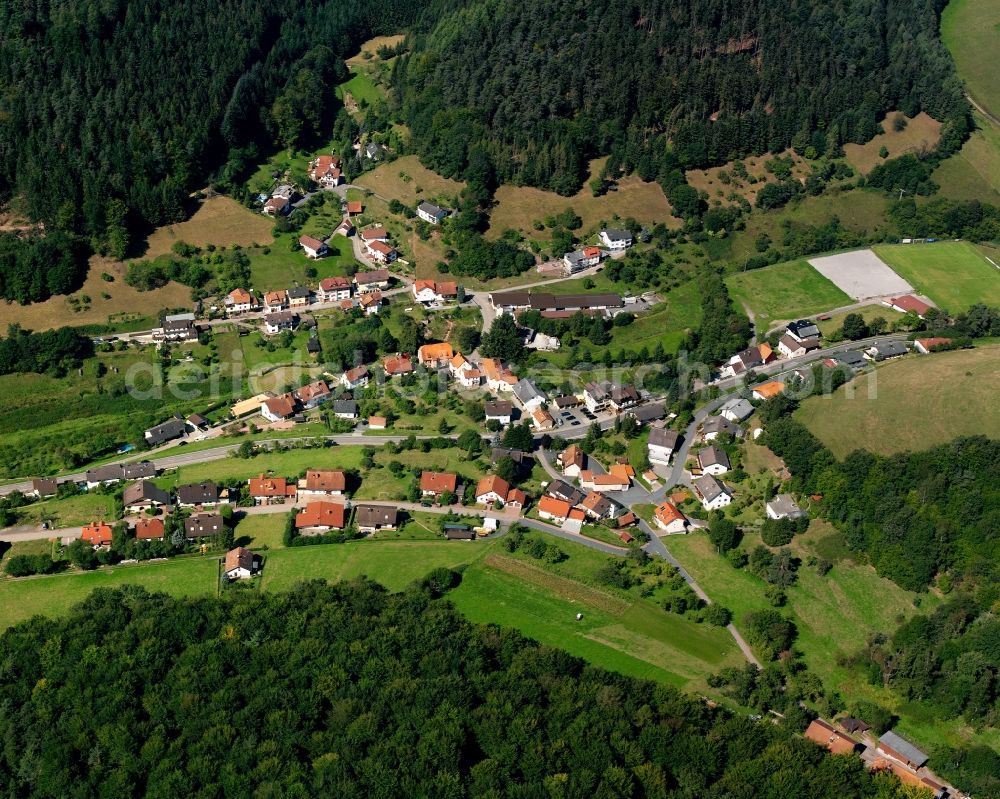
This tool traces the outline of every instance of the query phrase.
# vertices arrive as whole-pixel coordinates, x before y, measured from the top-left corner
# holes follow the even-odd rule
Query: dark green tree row
[[[591,157],[611,153],[607,174],[634,170],[647,180],[659,179],[684,216],[696,213],[697,198],[678,171],[792,146],[819,155],[835,155],[844,142],[865,142],[875,135],[885,112],[898,108],[911,115],[923,109],[944,122],[943,147],[955,150],[967,132],[967,107],[950,58],[938,38],[938,15],[943,2],[853,0],[833,6],[821,0],[802,2],[758,0],[738,4],[717,0],[598,3],[594,0],[544,0],[528,5],[507,0],[480,0],[441,18],[434,30],[415,37],[414,48],[394,66],[393,82],[400,90],[403,112],[429,165],[449,176],[462,176],[475,155],[487,154],[501,181],[529,184],[572,195],[580,186]]]
[[[86,253],[77,243],[60,231],[53,231],[44,237],[21,237],[12,233],[0,233],[0,298],[24,304],[43,301],[55,294],[68,294],[80,288],[86,275],[87,267]]]
[[[70,368],[78,366],[83,359],[93,354],[93,342],[74,329],[66,327],[37,333],[21,329],[19,325],[9,325],[6,338],[0,339],[0,375],[21,372],[53,373],[64,374]]]
[[[448,602],[433,598],[453,585],[457,575],[439,572],[394,596],[370,582],[301,584],[286,594],[229,589],[222,598],[180,600],[134,587],[98,591],[61,621],[38,617],[9,630],[0,639],[0,741],[0,793],[11,796],[201,796],[474,797],[723,798],[761,796],[789,799],[901,799],[909,795],[891,776],[867,773],[860,758],[834,758],[784,725],[733,716],[665,686],[612,674],[500,628],[465,622]]]

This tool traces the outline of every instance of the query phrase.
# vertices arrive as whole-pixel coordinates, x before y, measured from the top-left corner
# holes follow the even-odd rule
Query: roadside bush
[[[58,564],[47,555],[32,555],[25,554],[12,556],[6,563],[3,571],[8,575],[14,577],[20,577],[38,574],[47,574],[57,570]]]

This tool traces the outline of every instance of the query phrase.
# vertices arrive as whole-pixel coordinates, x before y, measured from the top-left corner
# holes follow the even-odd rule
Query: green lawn
[[[967,309],[971,304],[982,303],[995,306],[1000,303],[1000,270],[989,263],[977,247],[967,242],[940,242],[932,244],[910,245],[890,245],[875,247],[875,253],[914,287],[918,293],[924,294],[940,306],[954,313]]]
[[[890,323],[902,317],[900,313],[880,304],[875,304],[858,309],[833,315],[828,320],[818,320],[816,323],[822,335],[828,337],[842,328],[844,319],[849,313],[860,313],[867,324],[877,317],[881,317]]]
[[[960,200],[976,200],[1000,206],[1000,129],[979,114],[973,114],[976,128],[961,150],[943,161],[931,176],[941,186],[940,195]]]
[[[337,96],[343,98],[345,92],[349,92],[357,103],[365,102],[370,105],[383,97],[383,93],[373,82],[367,73],[362,70],[356,71],[352,69],[352,76],[349,80],[337,87]]]
[[[90,572],[27,578],[0,580],[0,630],[38,614],[53,617],[86,598],[94,589],[116,587],[126,584],[139,584],[151,591],[161,591],[179,597],[213,594],[217,589],[219,566],[217,557],[185,557],[162,562],[122,566]]]
[[[820,313],[838,307],[851,304],[852,299],[804,260],[790,262],[732,275],[726,278],[726,282],[737,306],[750,309],[756,317],[757,323],[763,329],[778,321],[791,320]]]
[[[109,495],[85,493],[63,499],[53,498],[31,504],[18,509],[19,519],[18,524],[38,524],[46,520],[52,522],[51,527],[70,527],[82,525],[94,520],[110,520],[113,507],[113,498]]]
[[[286,590],[302,579],[323,579],[334,582],[365,575],[394,591],[402,590],[413,581],[423,577],[436,567],[458,568],[481,557],[495,545],[493,541],[478,542],[442,541],[391,541],[365,540],[336,545],[319,545],[269,551],[263,578],[263,586],[269,590]]]
[[[1000,116],[1000,85],[997,81],[995,71],[996,55],[1000,47],[1000,0],[951,0],[944,8],[941,18],[941,38],[953,56],[959,74],[974,99],[995,115]]]
[[[262,473],[275,476],[293,477],[309,468],[356,468],[360,465],[361,447],[335,447],[308,449],[296,449],[278,453],[269,453],[249,459],[231,457],[204,463],[182,466],[158,479],[157,482],[169,486],[212,480],[219,482],[241,482]]]
[[[739,656],[725,631],[701,625],[667,613],[646,602],[636,602],[619,614],[610,613],[559,596],[501,571],[478,564],[464,572],[462,584],[448,596],[463,613],[473,621],[513,627],[543,643],[561,648],[592,663],[630,676],[651,679],[681,687],[703,688],[705,674],[723,666],[737,663]],[[583,612],[583,620],[576,621],[577,612]]]
[[[803,402],[795,415],[840,459],[859,447],[882,454],[924,450],[963,435],[983,435],[1000,438],[1000,414],[996,414],[996,398],[1000,389],[1000,371],[996,368],[1000,344],[982,344],[974,349],[936,353],[927,356],[913,355],[883,364],[871,375],[861,375],[829,396],[814,396]],[[920,418],[920,424],[903,424],[900,420]]]
[[[271,549],[283,547],[283,533],[288,513],[275,513],[273,514],[245,516],[238,523],[235,528],[235,543],[240,546],[257,549],[264,547]]]

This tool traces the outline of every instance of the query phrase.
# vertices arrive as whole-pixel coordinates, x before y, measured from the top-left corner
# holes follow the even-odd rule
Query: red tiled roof
[[[311,469],[306,471],[305,484],[306,490],[313,491],[344,491],[346,488],[346,473],[342,470],[321,470]]]
[[[327,396],[331,393],[327,384],[323,381],[317,381],[295,390],[294,394],[301,402],[305,403],[321,397]]]
[[[325,526],[338,529],[342,529],[345,525],[345,505],[338,503],[321,501],[308,504],[305,509],[296,515],[296,527],[301,528]]]
[[[889,301],[892,306],[903,309],[904,312],[912,311],[921,317],[929,310],[931,306],[912,295],[906,295],[893,298]]]
[[[320,288],[324,291],[331,291],[335,289],[341,289],[350,288],[351,284],[347,278],[342,276],[335,276],[322,279],[319,284]]]
[[[663,502],[656,508],[655,515],[657,519],[664,525],[668,525],[673,522],[678,521],[686,521],[685,515],[677,508],[669,502]]]
[[[390,375],[400,374],[412,372],[414,368],[411,359],[407,356],[395,356],[386,358],[383,363],[385,372]]]
[[[112,529],[110,525],[99,522],[93,522],[82,527],[81,539],[94,546],[109,545],[112,541]]]
[[[164,523],[162,519],[156,518],[142,518],[136,522],[135,529],[135,536],[137,540],[145,540],[160,539],[164,537]]]
[[[569,502],[546,495],[541,497],[538,504],[538,511],[541,513],[547,513],[560,518],[564,518],[568,516],[571,508]]]
[[[290,394],[286,394],[264,400],[262,404],[266,406],[271,414],[280,418],[284,418],[294,414],[294,404]]]
[[[268,478],[262,476],[258,478],[251,478],[249,481],[249,492],[252,497],[272,497],[285,496],[287,492],[287,488],[286,479],[282,477]]]
[[[496,494],[505,501],[510,489],[509,484],[503,479],[495,475],[484,476],[478,483],[476,490],[476,497],[492,492]]]
[[[381,227],[376,227],[363,230],[360,233],[361,238],[367,241],[371,241],[377,239],[387,238],[388,234],[385,228]]]
[[[447,491],[454,493],[457,486],[457,475],[450,473],[445,473],[425,471],[421,473],[420,486],[420,491],[432,491],[437,494]]]

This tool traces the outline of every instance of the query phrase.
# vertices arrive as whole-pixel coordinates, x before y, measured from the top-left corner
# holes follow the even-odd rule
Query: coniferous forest
[[[434,598],[431,580],[393,596],[371,582],[357,581],[333,586],[313,581],[281,594],[230,589],[221,599],[177,600],[135,587],[97,591],[63,620],[33,619],[0,637],[0,793],[6,796],[287,797],[549,797],[703,799],[753,796],[786,799],[900,799],[912,795],[891,776],[869,774],[860,758],[836,757],[782,726],[731,715],[662,685],[611,674],[564,653],[535,644],[518,633],[464,621],[447,601]]]

